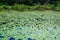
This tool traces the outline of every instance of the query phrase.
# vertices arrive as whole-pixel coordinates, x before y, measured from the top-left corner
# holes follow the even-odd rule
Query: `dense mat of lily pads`
[[[36,11],[32,12],[23,12],[13,11],[10,11],[6,12],[0,12],[0,40],[60,40],[60,12],[49,11],[41,12],[34,12]]]

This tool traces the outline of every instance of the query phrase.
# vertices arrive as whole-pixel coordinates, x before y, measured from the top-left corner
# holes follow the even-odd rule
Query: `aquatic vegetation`
[[[0,12],[0,32],[1,36],[0,34],[0,40],[60,40],[60,12],[52,12],[54,11],[46,12],[25,12],[13,11],[9,11],[7,12]]]

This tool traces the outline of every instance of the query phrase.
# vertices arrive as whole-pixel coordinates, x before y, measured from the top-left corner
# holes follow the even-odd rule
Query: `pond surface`
[[[8,12],[0,12],[0,40],[60,40],[60,12],[50,12],[52,11],[48,12],[21,12],[15,11],[12,11]]]

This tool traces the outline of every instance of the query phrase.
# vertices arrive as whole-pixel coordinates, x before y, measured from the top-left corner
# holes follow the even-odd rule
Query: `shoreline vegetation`
[[[60,11],[60,6],[54,7],[54,6],[49,4],[44,6],[45,5],[36,5],[32,6],[21,4],[17,4],[13,5],[9,6],[11,5],[0,5],[0,11],[3,10],[10,10],[23,11],[40,11],[51,10],[56,11]]]
[[[42,11],[49,10],[60,11],[60,0],[0,0],[0,10],[11,10],[24,11],[36,11],[34,10]]]

